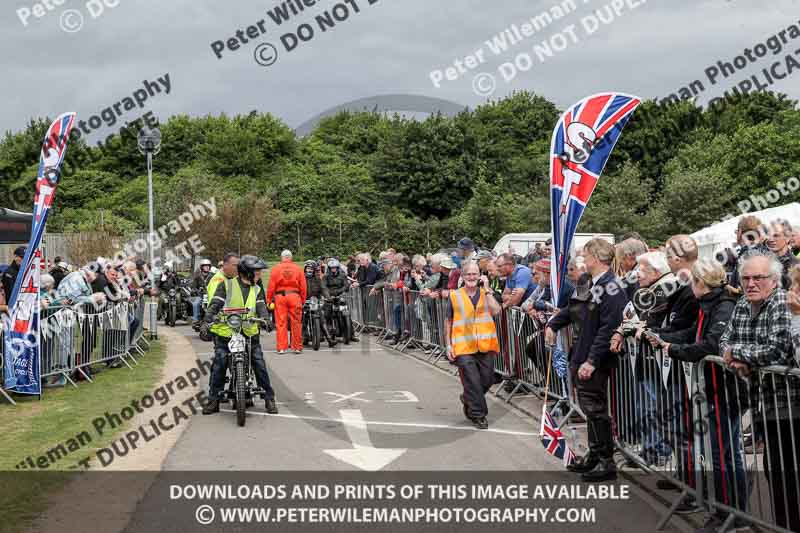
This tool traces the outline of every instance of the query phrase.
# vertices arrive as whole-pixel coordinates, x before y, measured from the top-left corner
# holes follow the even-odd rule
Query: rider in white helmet
[[[198,325],[201,319],[201,313],[202,295],[206,293],[208,282],[215,273],[211,271],[212,267],[211,261],[207,259],[203,259],[200,263],[198,269],[194,275],[190,287],[192,294],[191,298],[193,319],[195,325]]]
[[[167,295],[171,289],[178,289],[179,285],[179,281],[173,267],[173,262],[164,262],[160,275],[156,280],[156,287],[160,293],[158,317],[162,317],[165,309]]]

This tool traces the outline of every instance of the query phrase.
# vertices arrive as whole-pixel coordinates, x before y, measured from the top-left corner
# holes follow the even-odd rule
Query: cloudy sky
[[[273,113],[294,128],[323,111],[350,101],[386,94],[411,94],[443,99],[470,107],[517,90],[532,90],[562,107],[596,91],[617,90],[649,98],[662,98],[697,79],[706,87],[697,100],[702,103],[753,75],[763,78],[762,69],[780,61],[779,72],[786,72],[785,56],[800,48],[800,38],[789,41],[777,55],[770,52],[712,86],[703,71],[721,60],[727,61],[800,21],[800,0],[575,0],[577,8],[497,55],[485,42],[515,23],[522,33],[524,23],[564,1],[543,0],[322,0],[278,26],[267,13],[282,4],[274,0],[238,0],[234,2],[187,0],[48,0],[52,10],[31,0],[3,2],[0,31],[4,60],[0,125],[3,131],[21,129],[29,118],[74,110],[84,121],[119,102],[119,122],[113,129],[103,125],[92,131],[92,140],[149,111],[163,121],[172,114],[245,113],[254,110]],[[154,81],[169,73],[170,94],[155,94],[140,106],[126,111],[124,98],[134,98],[144,79]],[[435,87],[430,73],[451,67],[459,59],[468,71]],[[771,87],[800,99],[800,70]],[[223,49],[218,60],[211,43],[232,39],[241,28],[248,43],[237,42],[238,50]],[[287,52],[286,45],[302,23],[314,30],[313,37]],[[336,25],[323,32],[316,17],[327,12]],[[534,46],[550,45],[554,55],[540,62]],[[252,40],[245,34],[251,24],[258,36]],[[254,59],[258,47],[262,63],[275,63],[262,67]],[[596,22],[600,13],[608,24]]]

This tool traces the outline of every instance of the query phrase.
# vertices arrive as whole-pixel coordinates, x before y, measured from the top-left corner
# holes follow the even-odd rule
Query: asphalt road
[[[274,349],[274,333],[261,338],[280,413],[268,416],[260,399],[248,413],[246,427],[238,428],[229,404],[223,404],[223,412],[208,416],[195,415],[165,461],[160,478],[141,501],[127,531],[149,531],[158,524],[160,530],[195,531],[194,510],[198,503],[169,499],[169,486],[177,482],[256,480],[327,479],[384,480],[386,475],[430,481],[455,479],[476,482],[521,479],[528,483],[580,483],[576,476],[566,473],[561,461],[546,453],[538,436],[539,426],[531,419],[495,400],[489,400],[489,430],[477,430],[464,418],[459,399],[461,384],[456,378],[404,354],[378,346],[373,337],[364,335],[359,343],[314,351],[307,347],[301,355],[278,356]],[[603,512],[603,526],[558,527],[558,531],[653,531],[662,510],[655,510],[634,489],[627,500],[613,504]],[[211,344],[202,342],[190,328],[183,326],[176,329],[188,337],[200,359],[211,359]],[[205,531],[249,530],[207,526]],[[172,521],[184,524],[186,529],[163,527]],[[293,531],[308,530],[295,523]],[[428,530],[451,530],[443,526]]]

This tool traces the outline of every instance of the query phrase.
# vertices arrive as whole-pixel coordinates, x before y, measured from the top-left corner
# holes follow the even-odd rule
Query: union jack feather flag
[[[580,220],[609,157],[625,125],[641,102],[640,98],[620,93],[608,92],[587,97],[570,107],[564,112],[555,128],[552,139],[550,172],[551,182],[551,228],[553,237],[551,278],[553,301],[555,305],[566,275],[572,241]]]
[[[75,122],[76,114],[72,112],[61,115],[53,121],[44,138],[41,149],[33,208],[32,234],[13,289],[8,300],[11,327],[9,327],[5,337],[4,387],[24,394],[40,394],[39,311],[39,282],[40,256],[39,247],[58,183],[70,133]]]

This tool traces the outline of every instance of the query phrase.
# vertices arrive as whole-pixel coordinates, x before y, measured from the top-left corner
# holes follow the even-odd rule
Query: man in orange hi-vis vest
[[[445,331],[448,359],[457,366],[464,391],[461,397],[465,415],[478,429],[488,429],[487,417],[488,411],[485,395],[494,383],[493,357],[500,349],[494,320],[494,316],[501,312],[500,306],[489,291],[489,281],[485,276],[481,276],[477,262],[469,261],[462,265],[461,275],[464,280],[464,286],[457,290],[450,290],[448,315]]]
[[[307,288],[304,272],[300,266],[292,262],[292,253],[288,250],[284,250],[281,255],[281,263],[271,270],[266,297],[267,302],[272,303],[274,297],[277,338],[277,350],[280,355],[285,354],[288,347],[288,334],[287,321],[291,316],[291,327],[292,331],[291,340],[292,348],[296,354],[302,353],[302,308],[307,296]]]

